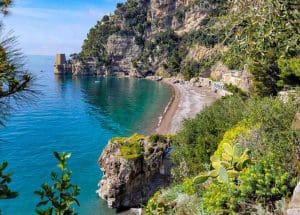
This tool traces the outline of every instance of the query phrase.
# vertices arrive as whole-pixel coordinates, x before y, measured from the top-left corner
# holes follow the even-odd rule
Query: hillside
[[[192,81],[200,77],[208,78],[209,84],[213,81],[224,83],[226,88],[234,91],[233,95],[220,99],[204,109],[193,119],[185,119],[179,132],[173,136],[154,135],[146,138],[155,140],[154,145],[159,144],[161,139],[170,138],[170,146],[172,150],[170,157],[172,163],[171,174],[172,184],[156,192],[144,208],[145,214],[286,214],[288,208],[293,204],[292,195],[298,181],[299,173],[300,142],[298,125],[299,121],[299,89],[288,91],[285,98],[275,97],[281,90],[298,88],[300,83],[300,6],[297,0],[200,0],[191,1],[161,0],[128,0],[125,4],[119,4],[113,15],[103,17],[90,31],[83,45],[80,57],[83,61],[89,59],[96,60],[98,69],[104,74],[114,75],[123,74],[140,77],[155,75],[166,77],[175,76]],[[132,142],[131,138],[117,138],[120,142],[106,148],[115,147],[115,151],[125,151],[126,155],[134,158],[119,157],[114,165],[104,165],[100,157],[100,165],[106,172],[109,167],[118,188],[108,194],[102,195],[107,200],[113,201],[131,189],[134,183],[122,180],[115,166],[139,163],[148,150],[137,150],[144,138]],[[234,78],[241,81],[246,80],[250,86],[244,94],[243,84],[227,85]]]
[[[114,13],[109,16],[105,16],[90,30],[84,43],[80,55],[81,59],[96,59],[98,68],[102,73],[111,74],[123,73],[128,75],[141,77],[152,74],[167,76],[175,76],[179,75],[187,79],[198,76],[209,76],[216,63],[225,64],[231,71],[240,71],[244,70],[251,73],[254,87],[251,92],[261,95],[275,94],[285,85],[296,85],[300,83],[299,64],[300,43],[299,20],[299,4],[296,0],[274,1],[262,0],[256,1],[242,0],[129,0],[125,4],[119,3]]]

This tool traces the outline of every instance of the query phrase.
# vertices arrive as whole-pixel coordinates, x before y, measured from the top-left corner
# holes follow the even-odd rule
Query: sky
[[[101,19],[104,15],[112,13],[114,10],[117,2],[121,2],[124,0],[14,0],[13,6],[10,10],[10,14],[2,19],[5,27],[5,32],[12,30],[18,38],[19,45],[25,54],[30,55],[53,55],[57,53],[64,53],[68,54],[78,52],[80,51],[83,42],[90,28],[95,25],[97,21]]]

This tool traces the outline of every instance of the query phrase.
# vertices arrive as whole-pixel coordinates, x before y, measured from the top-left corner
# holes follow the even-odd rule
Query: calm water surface
[[[129,79],[85,77],[81,78],[75,77],[57,77],[53,75],[53,67],[54,57],[36,56],[29,56],[27,67],[36,77],[36,84],[35,88],[39,93],[38,98],[25,104],[17,110],[13,112],[7,121],[5,128],[0,128],[0,160],[7,160],[9,164],[8,172],[13,172],[13,181],[11,185],[12,189],[19,192],[18,198],[11,200],[0,200],[0,207],[4,215],[34,215],[34,208],[39,199],[33,192],[38,189],[43,182],[50,181],[50,172],[56,169],[56,162],[52,154],[53,151],[64,151],[72,153],[69,165],[73,173],[73,183],[81,186],[81,193],[79,197],[82,206],[76,210],[83,215],[106,215],[115,214],[115,211],[107,208],[105,202],[99,199],[95,193],[97,185],[102,175],[97,164],[98,158],[110,138],[114,136],[130,135],[136,132],[143,133],[149,133],[171,97],[172,91],[168,86],[147,80]]]

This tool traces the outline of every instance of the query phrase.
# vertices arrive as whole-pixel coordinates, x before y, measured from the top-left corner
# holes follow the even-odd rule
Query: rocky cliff
[[[94,58],[97,63],[97,68],[98,74],[106,74],[110,75],[119,74],[142,77],[151,74],[163,73],[173,75],[179,71],[172,67],[172,57],[175,58],[181,52],[181,59],[176,59],[179,69],[184,71],[184,67],[194,62],[199,62],[199,59],[188,59],[184,61],[185,55],[189,48],[193,36],[201,31],[202,27],[207,21],[207,17],[216,12],[221,5],[220,1],[214,1],[198,0],[194,1],[188,0],[129,0],[125,3],[119,3],[113,15],[103,17],[90,31],[83,45],[80,55],[82,59]],[[197,73],[200,73],[198,65]]]
[[[170,162],[168,157],[168,153],[170,149],[170,140],[168,137],[155,135],[150,137],[145,137],[141,135],[134,135],[128,138],[115,138],[111,140],[103,152],[99,159],[99,165],[103,173],[102,179],[99,183],[99,188],[98,193],[100,197],[107,201],[109,207],[118,208],[140,207],[141,205],[146,203],[149,198],[161,187],[168,185],[171,178],[170,175]]]

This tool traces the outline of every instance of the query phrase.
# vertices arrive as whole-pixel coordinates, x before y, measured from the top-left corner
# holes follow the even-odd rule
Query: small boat
[[[100,81],[96,80],[98,81],[93,82],[96,83],[100,83]]]

